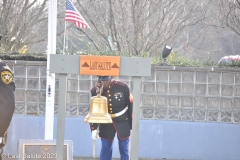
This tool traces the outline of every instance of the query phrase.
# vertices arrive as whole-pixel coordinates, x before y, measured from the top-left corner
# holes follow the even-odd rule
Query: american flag
[[[77,26],[77,27],[82,28],[90,28],[90,27],[78,11],[71,2],[70,0],[66,0],[66,8],[65,17],[65,21],[70,21],[74,22]]]

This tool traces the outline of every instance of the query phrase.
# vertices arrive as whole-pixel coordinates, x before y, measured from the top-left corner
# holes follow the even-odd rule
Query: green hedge
[[[205,60],[206,61],[192,60],[190,59],[186,56],[182,56],[178,54],[173,53],[167,58],[167,62],[169,66],[180,66],[199,67],[205,67],[209,66],[214,67],[235,67],[239,68],[240,66],[240,62],[238,61],[234,61],[226,63],[217,64],[212,61],[210,57]],[[18,54],[0,54],[0,59],[5,60],[12,60],[39,61],[47,61],[47,55],[45,54],[24,54],[26,55]],[[160,65],[163,63],[163,59],[159,57],[151,57],[152,61],[152,65]],[[93,55],[95,54],[90,54]],[[104,55],[107,56],[109,55]],[[142,56],[145,57],[147,56]]]
[[[45,54],[40,54],[30,55],[14,54],[0,54],[0,59],[5,60],[18,60],[33,61],[47,61],[47,55]]]

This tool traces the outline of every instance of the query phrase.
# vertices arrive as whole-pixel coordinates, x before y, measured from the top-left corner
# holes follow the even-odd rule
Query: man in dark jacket
[[[7,132],[6,132],[10,124],[15,108],[15,84],[13,78],[13,74],[10,68],[0,59],[0,155],[2,151],[2,149],[6,143],[6,136]],[[1,155],[0,158],[1,160]]]
[[[108,111],[112,119],[113,123],[105,124],[100,123],[99,130],[99,136],[101,139],[102,144],[100,156],[100,160],[112,160],[112,148],[114,136],[115,137],[116,132],[119,143],[119,148],[120,156],[121,160],[129,160],[129,138],[131,133],[132,125],[133,97],[127,84],[119,81],[113,80],[111,76],[99,76],[99,80],[95,87],[91,89],[91,95],[96,96],[98,92],[102,85],[102,89],[103,87],[102,96],[106,97],[108,101]],[[90,124],[91,129],[92,133],[92,139],[95,140],[96,138],[98,124]]]

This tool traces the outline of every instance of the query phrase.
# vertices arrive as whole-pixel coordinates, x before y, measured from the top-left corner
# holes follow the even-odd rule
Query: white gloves
[[[101,90],[101,94],[102,92],[102,88],[100,88],[96,87],[96,93],[99,94]]]
[[[98,131],[96,130],[92,130],[92,137],[90,137],[94,140],[97,140],[99,137]]]

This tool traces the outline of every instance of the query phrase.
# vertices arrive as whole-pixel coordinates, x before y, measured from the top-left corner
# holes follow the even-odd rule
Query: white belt
[[[119,112],[114,114],[110,114],[111,118],[113,118],[123,115],[128,109],[128,107],[126,107],[121,111]]]

